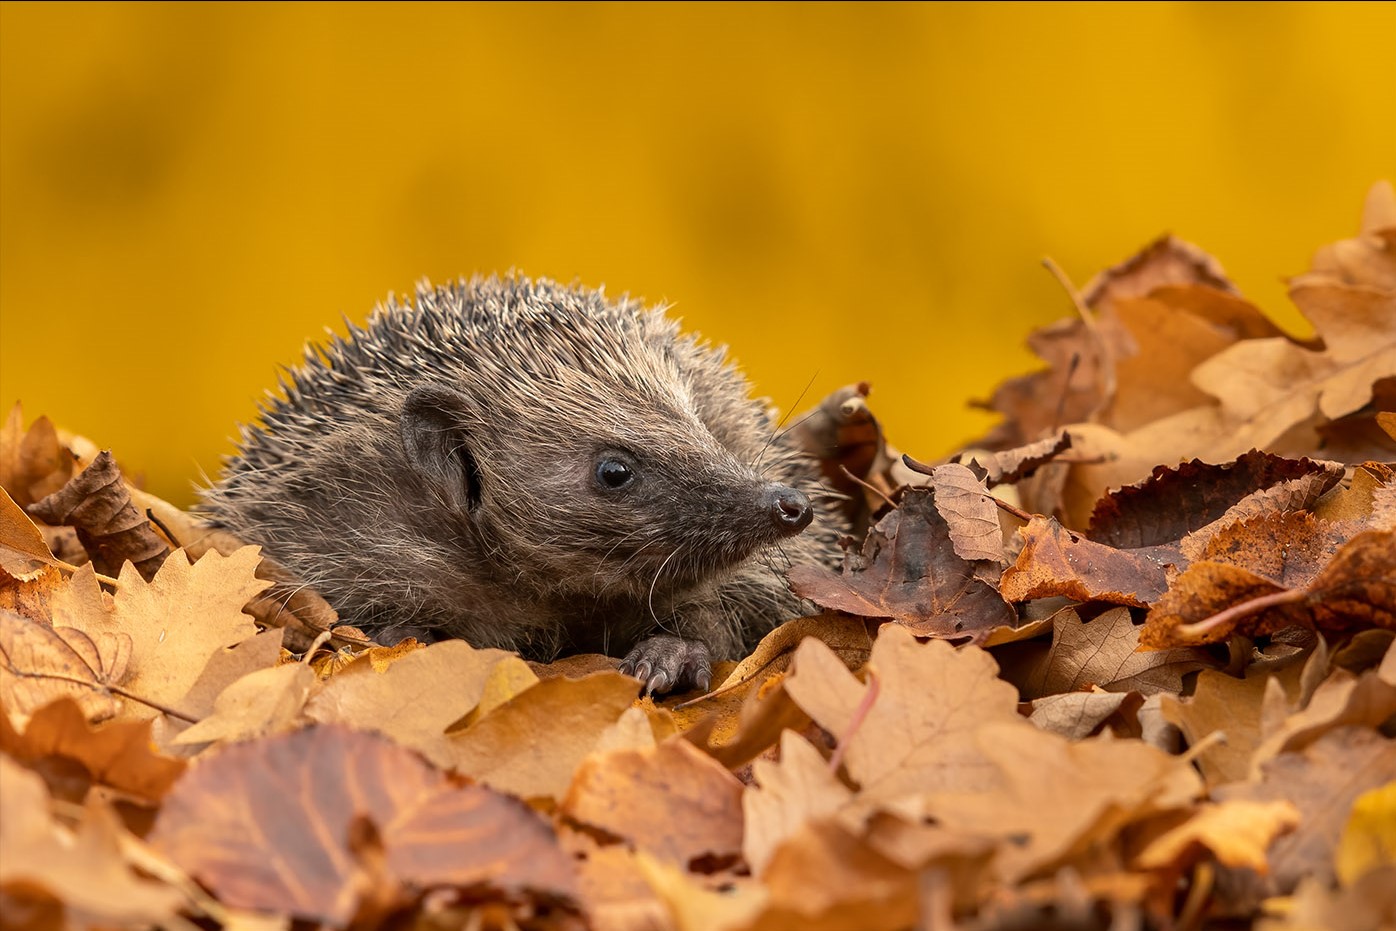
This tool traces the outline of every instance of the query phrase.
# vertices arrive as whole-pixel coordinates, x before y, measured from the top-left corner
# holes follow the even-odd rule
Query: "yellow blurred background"
[[[846,382],[871,379],[874,403],[900,447],[928,459],[981,432],[992,419],[965,406],[1032,362],[1020,345],[1029,328],[1069,312],[1067,299],[1038,263],[1050,254],[1080,283],[1166,229],[1209,248],[1249,295],[1299,330],[1279,276],[1303,271],[1314,246],[1354,232],[1368,184],[1396,172],[1396,7],[1391,4],[597,5],[110,5],[5,3],[0,9],[0,397],[95,439],[159,494],[186,504],[201,470],[211,474],[276,371],[343,314],[360,321],[387,291],[408,292],[416,280],[511,268],[671,302],[689,324],[731,347],[761,391],[787,409],[813,378],[807,402]]]

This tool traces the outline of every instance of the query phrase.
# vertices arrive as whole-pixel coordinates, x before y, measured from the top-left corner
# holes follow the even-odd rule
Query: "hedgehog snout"
[[[814,514],[813,508],[807,496],[795,489],[781,484],[771,484],[765,491],[764,501],[773,524],[777,531],[783,536],[793,536],[804,530],[812,521]]]

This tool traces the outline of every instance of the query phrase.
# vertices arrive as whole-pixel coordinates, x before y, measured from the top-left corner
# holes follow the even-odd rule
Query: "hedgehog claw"
[[[619,667],[621,672],[635,677],[643,683],[646,694],[660,694],[697,688],[706,691],[711,683],[710,654],[706,643],[668,635],[656,635],[640,642],[624,659]]]

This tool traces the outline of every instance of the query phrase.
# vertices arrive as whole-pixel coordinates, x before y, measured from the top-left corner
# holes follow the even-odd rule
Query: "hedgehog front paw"
[[[623,659],[619,668],[623,674],[634,676],[643,683],[647,694],[657,694],[694,689],[706,691],[711,687],[711,660],[709,648],[704,642],[670,635],[655,635],[639,642]]]

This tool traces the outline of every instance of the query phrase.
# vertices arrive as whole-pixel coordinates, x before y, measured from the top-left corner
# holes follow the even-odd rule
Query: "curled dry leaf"
[[[5,423],[0,426],[0,484],[22,508],[62,488],[73,475],[75,457],[61,444],[55,427],[47,417],[40,417],[26,430],[23,424],[22,406],[17,402],[11,409]]]
[[[910,489],[899,506],[871,528],[859,552],[846,552],[842,574],[837,574],[815,567],[797,566],[789,572],[794,592],[823,607],[869,618],[889,618],[921,635],[976,642],[984,640],[995,627],[1012,624],[1017,616],[995,589],[977,575],[978,564],[956,555],[947,524],[935,506],[934,492],[929,489]]]
[[[146,581],[150,581],[171,552],[167,543],[155,530],[148,519],[135,509],[120,470],[109,451],[103,451],[96,460],[57,492],[29,506],[28,512],[49,524],[73,526],[98,571],[109,576],[116,576],[128,559]]]
[[[1294,460],[1253,449],[1233,461],[1213,466],[1196,459],[1175,467],[1158,466],[1146,480],[1114,490],[1099,501],[1092,514],[1087,536],[1097,542],[1127,550],[1176,542],[1222,520],[1242,501],[1262,490],[1280,486],[1293,480],[1306,480],[1304,497],[1289,510],[1305,509],[1343,477],[1343,467],[1339,463]]]
[[[1069,433],[1062,431],[1055,436],[1022,446],[998,452],[975,452],[968,454],[969,460],[965,465],[990,488],[1000,484],[1012,484],[1029,475],[1071,447],[1071,438]],[[914,471],[930,475],[930,469],[903,456],[904,462]],[[965,454],[952,457],[951,463],[960,463]]]
[[[576,893],[575,871],[546,823],[519,801],[478,786],[462,785],[386,739],[336,726],[321,726],[228,747],[190,771],[167,798],[149,841],[228,905],[342,925],[354,918],[369,896],[405,898],[431,886],[476,887],[545,901],[569,902]],[[362,819],[371,826],[384,859],[380,865],[353,838]]]

